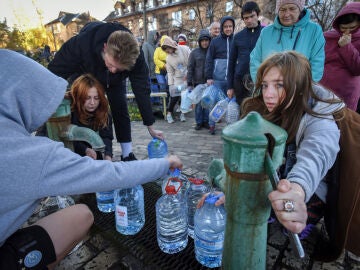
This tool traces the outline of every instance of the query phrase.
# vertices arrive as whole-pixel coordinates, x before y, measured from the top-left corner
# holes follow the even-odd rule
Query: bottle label
[[[216,241],[209,241],[205,239],[199,238],[196,234],[195,240],[195,244],[197,247],[209,250],[221,250],[223,247],[223,239]]]
[[[116,205],[116,223],[118,226],[122,226],[127,227],[128,225],[128,218],[127,207],[118,205]]]

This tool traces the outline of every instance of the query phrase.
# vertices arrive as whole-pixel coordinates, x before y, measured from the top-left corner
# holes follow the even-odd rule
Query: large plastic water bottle
[[[144,200],[144,191],[142,185],[138,185],[132,188],[120,189],[115,191],[115,204],[116,208],[115,212],[116,226],[117,231],[125,235],[133,235],[137,233],[141,230],[145,223]]]
[[[156,217],[157,239],[159,247],[162,251],[166,253],[171,254],[179,252],[184,249],[187,245],[188,241],[188,232],[187,209],[186,202],[185,198],[179,191],[181,187],[181,182],[179,182],[179,188],[176,190],[174,185],[166,185],[166,194],[161,196],[156,203]]]
[[[198,262],[207,267],[217,267],[221,266],[226,219],[226,213],[223,205],[219,206],[214,205],[220,195],[216,195],[212,193],[207,197],[203,206],[196,210],[194,220],[194,232],[195,256]]]
[[[176,167],[173,171],[169,171],[168,175],[165,177],[164,178],[162,182],[162,194],[166,194],[166,190],[165,189],[168,184],[174,186],[176,190],[179,188],[180,188],[180,193],[184,195],[185,197],[186,193],[186,192],[190,185],[190,183],[186,176],[180,173],[182,172],[178,169]]]
[[[149,142],[148,147],[148,155],[149,159],[156,158],[162,158],[167,156],[168,154],[168,149],[167,144],[164,140],[156,139],[158,138],[154,138]]]
[[[233,97],[229,102],[228,104],[226,116],[226,122],[227,124],[231,124],[239,120],[240,109],[235,97]]]
[[[211,111],[209,115],[209,119],[215,122],[217,122],[224,116],[226,112],[228,107],[229,100],[228,97],[217,102],[213,109]]]
[[[114,197],[114,190],[110,190],[112,191],[100,192],[96,192],[96,196],[97,206],[99,210],[100,211],[106,213],[112,212],[115,210]]]
[[[187,191],[186,193],[186,197],[188,209],[188,233],[190,237],[194,238],[194,217],[196,209],[198,202],[206,192],[209,192],[210,188],[210,187],[205,180],[197,178],[189,178],[190,186]]]

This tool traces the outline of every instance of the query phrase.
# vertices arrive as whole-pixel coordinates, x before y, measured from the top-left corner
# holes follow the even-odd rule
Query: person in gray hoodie
[[[63,100],[67,84],[65,80],[55,75],[33,60],[15,52],[0,48],[1,89],[0,94],[0,141],[2,152],[0,159],[0,178],[2,182],[0,197],[0,269],[41,269],[52,268],[74,248],[86,235],[93,222],[93,215],[87,206],[82,204],[71,206],[41,219],[31,226],[20,229],[37,207],[41,199],[48,196],[81,194],[130,187],[152,181],[165,175],[170,168],[182,168],[182,163],[175,155],[166,158],[125,162],[110,162],[106,160],[94,160],[88,157],[82,157],[64,147],[63,143],[54,141],[46,137],[35,136],[31,134],[52,115]]]
[[[156,47],[160,37],[160,35],[156,30],[152,30],[151,32],[150,30],[147,36],[147,41],[143,42],[142,48],[144,55],[145,61],[149,69],[149,77],[152,81],[156,82],[155,70],[155,66],[153,58]]]

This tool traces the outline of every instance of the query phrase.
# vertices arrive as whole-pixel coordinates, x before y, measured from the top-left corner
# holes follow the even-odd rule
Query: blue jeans
[[[156,74],[156,78],[159,85],[160,91],[162,92],[166,92],[167,81],[165,75],[160,74]]]
[[[196,124],[200,124],[205,123],[209,121],[209,110],[202,107],[200,103],[197,103],[195,107],[195,116]]]

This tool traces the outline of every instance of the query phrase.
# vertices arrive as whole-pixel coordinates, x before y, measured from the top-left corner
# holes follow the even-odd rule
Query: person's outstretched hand
[[[176,168],[179,168],[177,169],[182,170],[183,166],[183,164],[181,160],[176,156],[175,155],[171,155],[167,157],[168,160],[170,164],[170,168],[168,169],[173,170]]]
[[[223,204],[225,204],[225,194],[224,196],[223,192],[217,191],[214,193],[218,195],[221,194],[223,195],[221,196],[220,196],[218,200],[215,202],[215,206],[219,206]],[[206,198],[210,193],[207,193],[202,196],[202,197],[199,201],[197,205],[197,208],[201,208],[202,207],[204,203]]]
[[[305,202],[305,194],[301,186],[295,183],[291,183],[286,179],[281,179],[278,184],[277,189],[269,193],[268,197],[271,203],[273,209],[279,221],[285,228],[294,233],[299,233],[305,228],[307,219],[307,208]],[[294,201],[294,211],[288,212],[284,210],[284,203],[287,201]]]

